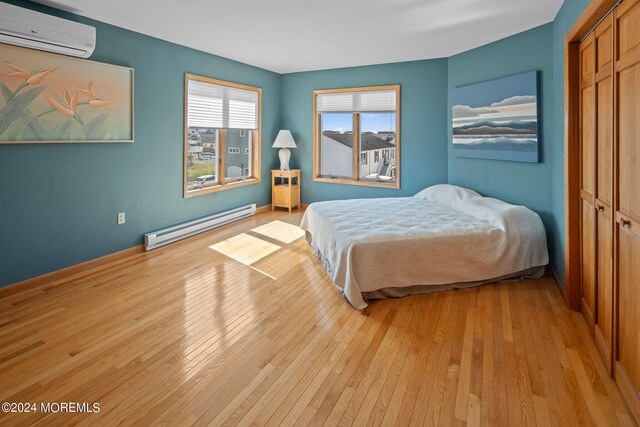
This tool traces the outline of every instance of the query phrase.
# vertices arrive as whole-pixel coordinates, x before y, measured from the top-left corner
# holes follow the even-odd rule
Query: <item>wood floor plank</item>
[[[454,417],[462,421],[467,421],[469,405],[470,383],[472,373],[473,343],[473,338],[476,315],[476,309],[470,309],[467,311],[462,348],[462,356],[460,364],[460,377],[456,393],[454,413]]]
[[[441,342],[441,346],[436,363],[436,374],[431,388],[425,387],[422,394],[427,395],[422,400],[428,400],[424,422],[429,425],[438,425],[443,406],[444,401],[452,349],[454,341],[453,337],[457,324],[461,318],[457,313],[462,312],[462,308],[457,301],[455,294],[449,294],[446,298],[443,306],[440,323],[444,328]],[[419,409],[417,414],[420,415],[423,411]],[[414,420],[419,421],[417,416]],[[456,297],[460,298],[461,294]]]
[[[13,294],[0,299],[0,400],[11,402],[57,402],[100,403],[99,413],[0,413],[0,425],[174,425],[178,426],[263,425],[481,425],[485,426],[520,425],[635,425],[626,404],[604,366],[581,318],[567,310],[551,277],[372,302],[366,311],[353,310],[336,289],[297,228],[302,213],[266,212],[148,253],[137,254],[89,274]]]

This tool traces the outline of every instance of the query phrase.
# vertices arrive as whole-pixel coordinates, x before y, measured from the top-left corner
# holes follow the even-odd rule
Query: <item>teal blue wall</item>
[[[535,210],[541,215],[547,230],[552,264],[555,268],[561,281],[564,282],[565,263],[564,258],[564,47],[564,37],[589,4],[591,0],[566,0],[552,23],[534,29],[453,57],[449,59],[449,88],[462,83],[470,76],[469,68],[478,72],[478,80],[482,80],[480,73],[489,78],[531,69],[541,70],[543,130],[542,135],[542,165],[534,165],[494,162],[479,173],[481,177],[478,181],[474,176],[480,167],[480,161],[454,158],[450,150],[448,175],[450,183],[467,185],[480,191],[512,202],[525,204]],[[494,59],[495,65],[490,64]]]
[[[90,59],[135,68],[135,144],[90,144],[0,145],[0,286],[16,282],[140,244],[143,233],[248,203],[263,205],[270,203],[270,169],[277,164],[277,152],[269,148],[280,126],[280,75],[133,32],[27,2],[11,1],[12,3],[97,27],[97,49]],[[183,148],[183,79],[186,72],[263,87],[263,155],[261,184],[186,199],[182,198]],[[126,211],[127,224],[116,226],[116,213]]]
[[[553,244],[556,249],[553,261],[560,280],[564,283],[565,260],[564,255],[565,246],[564,241],[564,105],[564,38],[573,25],[589,4],[591,0],[565,0],[553,23],[553,103],[552,108],[554,120],[552,124],[552,139],[558,142],[553,145],[551,154],[554,159],[552,174],[553,182],[552,192],[553,198],[553,219],[556,232],[553,236]]]
[[[590,0],[566,0],[554,22],[449,58],[280,75],[25,1],[8,0],[15,4],[96,26],[99,44],[92,59],[135,68],[136,137],[135,144],[108,144],[0,145],[0,286],[8,284],[137,245],[145,232],[247,203],[267,204],[270,200],[269,170],[278,165],[277,152],[269,147],[279,128],[290,129],[299,146],[292,153],[292,166],[303,168],[302,202],[332,199],[412,195],[428,185],[445,182],[463,185],[510,202],[527,205],[540,214],[547,229],[553,262],[561,278],[564,274],[563,38]],[[182,195],[183,74],[187,72],[263,87],[262,184],[183,200]],[[394,190],[312,182],[312,90],[384,84],[401,84],[401,189]],[[542,163],[536,164],[455,158],[450,150],[450,94],[453,87],[530,70],[540,70],[542,129]],[[116,226],[116,212],[127,212],[127,224]]]
[[[553,63],[552,50],[553,24],[547,24],[536,28],[448,58],[448,80],[449,96],[455,87],[534,70],[539,70],[539,90],[541,137],[541,162],[537,164],[495,160],[475,159],[455,157],[451,142],[451,130],[448,126],[448,179],[449,183],[473,189],[484,195],[498,198],[514,204],[525,205],[539,214],[545,225],[552,254],[554,238],[557,232],[553,215],[552,184],[552,166],[555,160],[552,147],[562,144],[562,140],[555,140],[552,135],[553,123]],[[448,124],[451,120],[451,103],[448,102]]]
[[[303,203],[332,199],[376,197],[390,197],[411,195],[430,185],[447,181],[446,151],[447,115],[445,108],[447,100],[447,59],[430,60],[287,74],[282,76],[282,124],[285,129],[290,129],[298,147],[292,150],[292,165],[303,169],[303,175],[301,191]],[[312,165],[312,120],[313,116],[312,95],[313,90],[388,84],[401,84],[401,107],[400,143],[401,157],[401,190],[313,182],[311,177]]]

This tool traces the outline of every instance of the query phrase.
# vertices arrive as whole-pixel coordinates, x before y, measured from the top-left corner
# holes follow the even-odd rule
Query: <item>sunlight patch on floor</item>
[[[250,266],[254,263],[266,257],[280,249],[281,247],[277,245],[247,234],[243,233],[210,246],[210,248],[245,265]]]
[[[252,229],[251,231],[281,242],[287,244],[289,244],[304,236],[304,231],[299,227],[282,221],[276,220]]]
[[[264,275],[274,280],[278,280],[276,279],[278,278],[262,270],[252,266],[250,266],[251,269]]]

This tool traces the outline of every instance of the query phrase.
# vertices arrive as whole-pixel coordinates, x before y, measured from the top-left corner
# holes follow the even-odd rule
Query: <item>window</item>
[[[368,153],[366,152],[362,152],[360,155],[360,163],[363,167],[364,166],[368,165]]]
[[[399,188],[399,122],[399,101],[400,85],[386,86],[314,91],[314,181],[358,185],[363,185],[392,188]]]
[[[184,196],[188,197],[260,182],[261,100],[261,89],[253,87],[187,74],[185,78],[185,132],[184,165]]]

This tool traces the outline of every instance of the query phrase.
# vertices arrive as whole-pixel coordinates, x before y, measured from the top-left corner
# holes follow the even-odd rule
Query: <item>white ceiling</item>
[[[280,73],[447,57],[552,21],[564,0],[265,0],[41,0],[39,2],[141,33]]]

